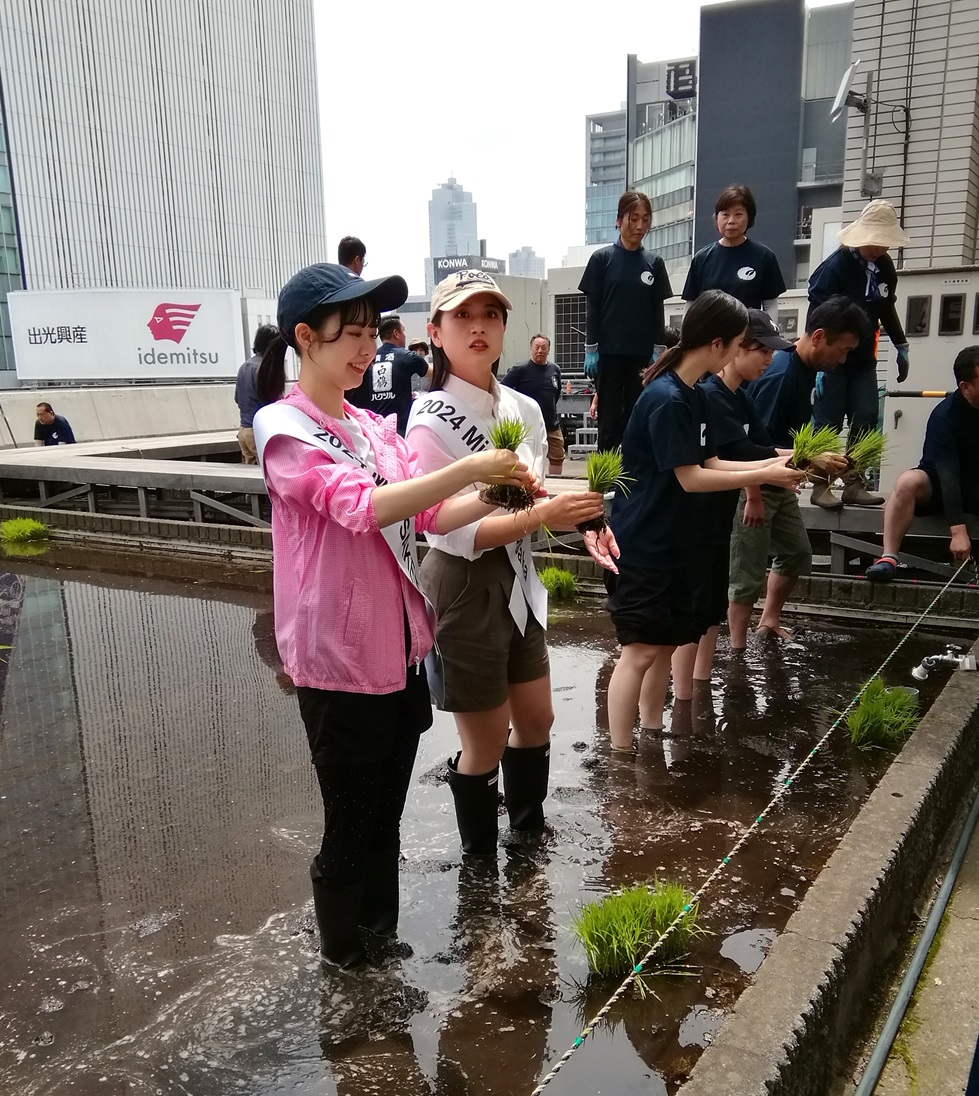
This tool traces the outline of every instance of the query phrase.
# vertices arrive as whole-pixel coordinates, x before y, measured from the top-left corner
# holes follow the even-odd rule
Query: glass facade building
[[[617,236],[615,224],[618,201],[626,186],[626,119],[625,110],[586,116],[586,192],[585,199],[586,245],[613,243]]]
[[[433,265],[433,258],[481,254],[477,231],[477,209],[470,192],[465,191],[455,178],[450,178],[434,190],[429,205],[430,255],[426,262],[426,292],[430,293],[438,280]]]

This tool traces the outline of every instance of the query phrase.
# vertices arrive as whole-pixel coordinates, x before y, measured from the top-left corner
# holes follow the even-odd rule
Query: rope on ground
[[[787,794],[799,776],[809,765],[817,753],[861,698],[866,689],[882,672],[898,653],[966,567],[971,564],[979,581],[979,565],[973,556],[962,563],[872,675],[868,678],[820,739],[783,783],[773,798],[755,819],[727,854],[720,861],[676,917],[653,942],[648,950],[602,1007],[583,1028],[572,1044],[533,1090],[530,1096],[539,1096],[633,984],[634,979],[640,975],[670,933],[699,902],[702,896],[720,876],[756,830]]]

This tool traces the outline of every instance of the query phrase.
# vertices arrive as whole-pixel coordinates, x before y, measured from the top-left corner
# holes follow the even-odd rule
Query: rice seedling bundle
[[[875,678],[865,689],[858,704],[847,715],[846,720],[852,743],[859,747],[872,747],[895,748],[901,744],[914,728],[919,718],[917,697],[914,692],[901,688],[888,688],[880,678]]]
[[[629,887],[583,906],[572,922],[572,929],[585,950],[591,971],[601,976],[623,975],[634,969],[651,945],[678,916],[683,915],[661,944],[654,958],[658,968],[666,967],[687,953],[691,940],[707,933],[696,924],[698,910],[695,904],[685,914],[684,907],[691,903],[693,895],[680,884],[654,879],[652,884]]]
[[[813,459],[826,452],[842,454],[844,446],[841,436],[837,431],[827,426],[817,428],[810,421],[792,433],[793,446],[792,461],[793,466],[801,470],[807,469]]]
[[[43,523],[31,518],[12,518],[0,523],[0,540],[6,543],[26,543],[46,540],[48,536],[48,528]]]
[[[483,501],[511,512],[527,510],[534,505],[534,495],[525,488],[511,485],[487,485],[480,491],[479,496]],[[493,448],[516,451],[519,445],[527,439],[530,433],[530,427],[518,418],[501,418],[492,425],[488,432],[488,439]]]
[[[885,439],[882,431],[874,429],[865,431],[849,444],[847,450],[847,455],[853,466],[858,472],[863,473],[880,468],[883,460],[885,447]]]
[[[624,494],[628,494],[628,485],[633,479],[625,473],[622,454],[620,449],[600,451],[589,454],[586,464],[586,476],[589,490],[604,495],[614,490],[621,490]],[[582,533],[590,531],[601,532],[608,524],[603,516],[577,524],[577,530]]]
[[[555,600],[573,600],[577,593],[577,579],[575,575],[565,569],[554,566],[549,566],[539,571],[539,578],[549,596]]]

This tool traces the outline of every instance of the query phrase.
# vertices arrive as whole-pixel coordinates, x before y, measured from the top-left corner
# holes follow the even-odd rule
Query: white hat
[[[440,311],[458,306],[471,297],[481,293],[488,293],[496,297],[505,309],[512,310],[512,304],[502,292],[493,278],[484,272],[469,269],[451,273],[435,287],[431,300],[431,316]]]
[[[892,248],[909,246],[911,239],[900,226],[894,206],[888,201],[877,199],[868,203],[858,218],[839,232],[838,237],[843,246],[855,248],[866,246]]]

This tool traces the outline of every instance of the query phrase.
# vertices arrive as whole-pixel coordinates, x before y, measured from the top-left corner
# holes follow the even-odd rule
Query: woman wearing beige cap
[[[845,418],[849,423],[851,440],[861,432],[876,427],[878,419],[877,362],[878,329],[881,325],[897,350],[898,382],[907,379],[909,363],[907,339],[896,310],[897,273],[887,250],[907,246],[911,240],[900,226],[893,204],[881,199],[869,202],[858,218],[839,232],[841,246],[818,266],[810,277],[808,288],[810,311],[833,296],[843,295],[861,306],[871,323],[872,333],[861,341],[838,370],[818,375],[812,419],[817,426],[829,425],[842,432]],[[880,505],[884,499],[868,492],[860,474],[851,471],[844,479],[843,504]],[[842,504],[829,493],[829,485],[816,485],[812,502],[833,509]]]

